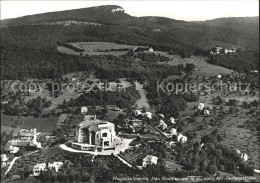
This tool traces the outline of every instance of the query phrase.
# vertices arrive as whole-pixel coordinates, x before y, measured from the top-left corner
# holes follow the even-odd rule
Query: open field
[[[133,49],[137,47],[141,47],[143,46],[127,45],[114,43],[104,42],[74,42],[73,44],[85,50],[84,52],[77,52],[72,49],[64,47],[65,46],[57,46],[57,50],[62,53],[68,54],[81,55],[79,54],[86,55],[112,55],[117,56],[122,55],[127,53],[127,51],[113,51],[110,49]]]
[[[22,117],[22,123],[20,127],[21,128],[26,128],[30,129],[31,128],[35,128],[40,132],[46,132],[46,133],[50,132],[54,129],[57,127],[55,127],[58,120],[58,117],[39,118],[35,118],[30,116],[28,117]],[[16,119],[16,116],[9,116],[2,113],[1,116],[1,125],[2,127],[5,126],[6,130],[11,130],[7,127],[11,127],[14,123]]]
[[[211,76],[215,76],[220,73],[223,74],[229,74],[233,72],[233,70],[227,69],[223,67],[218,66],[207,63],[207,58],[205,57],[197,56],[193,56],[189,58],[183,58],[176,59],[175,57],[174,61],[169,61],[168,64],[171,65],[175,65],[182,64],[191,63],[195,65],[196,71],[195,71],[191,74],[194,76],[204,76],[208,77]]]

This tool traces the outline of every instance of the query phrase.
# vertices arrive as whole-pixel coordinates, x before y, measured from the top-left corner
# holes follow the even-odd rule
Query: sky
[[[14,18],[29,15],[57,11],[83,8],[102,5],[118,5],[124,8],[125,12],[133,16],[156,16],[167,17],[179,20],[192,21],[198,21],[207,20],[224,17],[242,17],[259,16],[259,0],[199,0],[201,1],[193,0],[181,0],[149,1],[150,0],[142,1],[127,1],[123,0],[115,1],[85,1],[81,0],[75,1],[50,1],[52,0],[46,1],[23,1],[1,0],[1,19]]]

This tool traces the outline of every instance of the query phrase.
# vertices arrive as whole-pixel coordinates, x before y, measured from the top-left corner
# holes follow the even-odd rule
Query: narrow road
[[[138,90],[141,96],[141,98],[134,104],[136,104],[138,108],[142,108],[144,105],[147,109],[148,108],[150,107],[148,103],[148,101],[146,97],[146,93],[144,89],[143,90],[143,85],[141,84],[139,84],[140,88]]]
[[[38,150],[35,151],[18,157],[14,157],[14,158],[10,163],[10,165],[5,173],[5,175],[10,171],[13,165],[17,159],[22,157],[23,156],[25,156],[38,152]]]

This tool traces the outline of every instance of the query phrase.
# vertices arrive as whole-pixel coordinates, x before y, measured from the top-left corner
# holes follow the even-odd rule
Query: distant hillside
[[[2,20],[1,22],[1,26],[22,25],[28,25],[41,23],[48,22],[71,20],[83,21],[94,22],[105,24],[119,24],[125,21],[127,21],[132,17],[129,15],[124,13],[124,10],[119,6],[107,5],[109,6],[102,6],[87,8],[80,9],[70,10],[55,12],[46,13],[34,15],[31,15],[13,19]]]
[[[232,44],[239,47],[246,49],[250,49],[259,50],[259,17],[234,17],[230,18],[222,18],[211,20],[200,22],[196,22],[202,25],[207,25],[209,28],[210,33],[212,42],[213,41],[218,42],[221,46],[225,46],[226,45],[221,45],[221,42],[226,43]]]
[[[155,50],[168,51],[172,53],[181,53],[184,55],[192,55],[209,49],[216,45],[224,47],[232,47],[246,49],[255,51],[259,54],[259,17],[237,18],[224,18],[199,22],[189,22],[162,17],[134,17],[125,13],[121,6],[108,6],[102,6],[72,10],[31,15],[13,19],[1,20],[1,26],[0,30],[1,36],[1,60],[2,68],[5,68],[5,77],[10,78],[10,72],[14,78],[14,72],[20,71],[19,65],[29,70],[35,70],[36,65],[29,65],[26,63],[39,62],[39,65],[44,65],[43,60],[37,58],[36,53],[44,52],[45,61],[51,62],[52,58],[58,56],[60,61],[64,56],[57,52],[57,42],[110,42],[133,45],[152,46]],[[56,65],[50,70],[46,70],[46,73],[51,73],[54,68],[60,65]],[[28,78],[31,73],[27,73]],[[50,56],[48,57],[48,51]]]

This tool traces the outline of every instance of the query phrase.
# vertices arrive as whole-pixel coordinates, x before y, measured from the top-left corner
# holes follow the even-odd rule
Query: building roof
[[[142,160],[147,161],[158,160],[158,157],[150,155],[148,155]]]
[[[80,122],[78,126],[81,127],[89,127],[95,125],[99,128],[114,126],[114,124],[110,122],[109,122],[102,120],[97,119],[89,121],[84,121]]]
[[[8,158],[6,154],[1,154],[1,161],[3,162],[8,161]]]

